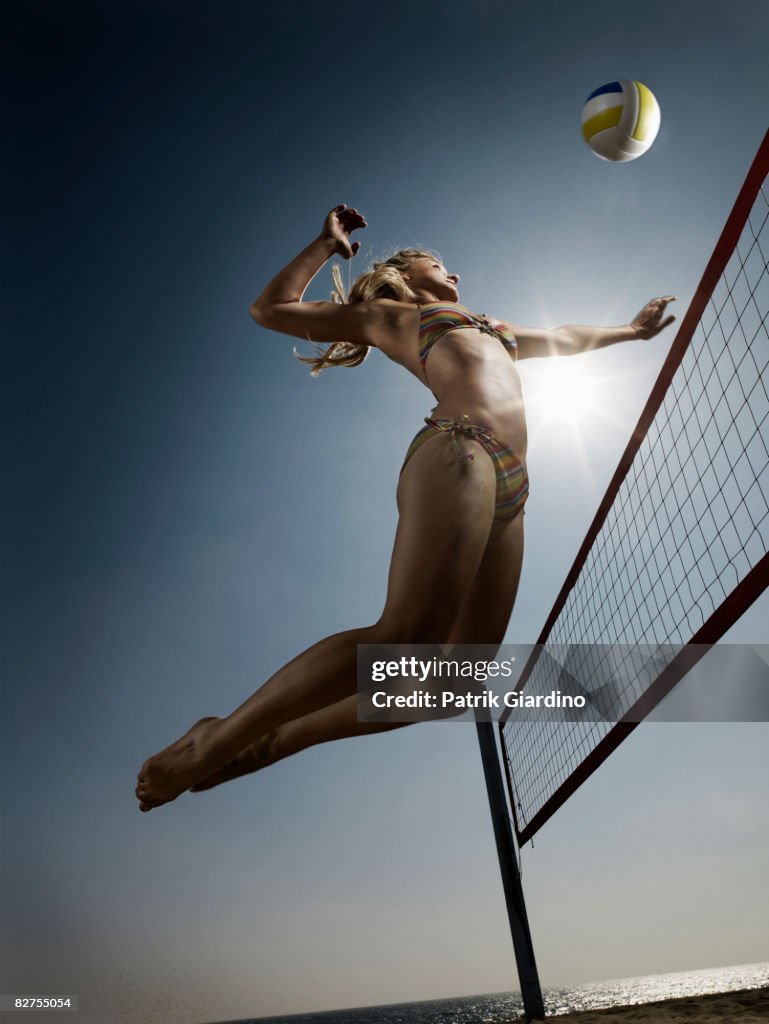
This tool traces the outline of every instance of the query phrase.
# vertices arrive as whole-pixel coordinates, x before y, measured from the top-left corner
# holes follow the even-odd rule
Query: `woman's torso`
[[[527,443],[526,423],[521,381],[515,364],[517,346],[509,326],[497,320],[473,313],[458,303],[434,302],[415,306],[403,305],[391,329],[380,341],[379,346],[385,355],[404,366],[432,391],[438,401],[431,413],[431,418],[459,419],[466,414],[471,422],[485,428],[515,450],[520,458],[525,459]]]

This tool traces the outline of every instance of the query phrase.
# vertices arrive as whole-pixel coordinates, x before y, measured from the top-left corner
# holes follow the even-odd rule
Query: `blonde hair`
[[[397,251],[384,260],[374,262],[371,269],[360,276],[351,287],[349,295],[345,295],[341,274],[337,264],[332,265],[332,277],[334,288],[331,294],[331,302],[351,305],[380,298],[388,298],[404,302],[417,303],[417,297],[404,280],[400,272],[407,270],[413,260],[424,258],[441,260],[437,253],[416,248],[406,248]],[[316,346],[317,357],[302,357],[294,348],[294,354],[298,360],[312,366],[311,375],[316,378],[323,369],[333,366],[355,367],[363,363],[370,351],[370,346],[349,342],[332,342],[328,347]]]

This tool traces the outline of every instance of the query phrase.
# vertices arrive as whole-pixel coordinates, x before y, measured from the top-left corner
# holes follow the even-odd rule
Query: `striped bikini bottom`
[[[494,524],[514,518],[522,509],[528,497],[529,487],[526,466],[511,449],[485,429],[469,422],[467,415],[463,415],[461,420],[425,418],[426,425],[416,434],[407,452],[401,472],[415,451],[438,431],[446,432],[450,436],[459,458],[467,462],[474,462],[474,453],[462,453],[457,435],[462,434],[479,442],[491,458],[496,476],[496,494]]]

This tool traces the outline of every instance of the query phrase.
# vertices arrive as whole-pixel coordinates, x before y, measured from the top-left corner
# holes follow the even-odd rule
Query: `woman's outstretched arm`
[[[662,320],[667,303],[675,300],[675,296],[667,296],[649,301],[629,324],[616,327],[600,327],[584,325],[567,325],[550,330],[541,330],[509,325],[517,338],[519,359],[558,355],[570,355],[582,353],[628,340],[653,337],[676,319],[671,315]]]
[[[250,307],[251,316],[260,325],[281,333],[315,341],[345,341],[376,346],[379,326],[384,316],[381,302],[347,305],[330,302],[303,302],[302,297],[309,284],[328,259],[337,254],[347,259],[359,252],[360,242],[350,242],[350,232],[367,226],[364,218],[357,210],[341,205],[330,211],[319,235],[282,270],[273,279]]]

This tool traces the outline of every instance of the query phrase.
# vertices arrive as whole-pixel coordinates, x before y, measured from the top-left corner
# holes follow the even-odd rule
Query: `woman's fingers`
[[[344,210],[339,216],[339,218],[345,226],[352,230],[358,227],[366,227],[365,217],[356,210]]]
[[[675,301],[676,297],[674,296],[667,296],[654,300],[656,318],[660,318],[664,315],[666,307],[669,302]],[[676,318],[671,316],[660,326],[666,326]]]
[[[341,221],[359,226],[366,226],[365,217],[355,208],[346,207],[346,204],[340,204],[330,211],[330,215],[335,216]]]
[[[664,314],[667,304],[672,301],[675,301],[676,297],[674,296],[667,296],[660,299],[659,302],[660,303],[658,315],[660,319]],[[674,322],[676,318],[674,315],[669,315],[665,320],[660,323],[659,328],[660,331]]]
[[[336,214],[336,220],[341,231],[341,242],[343,247],[340,253],[346,260],[356,255],[360,249],[360,242],[350,243],[349,236],[354,230],[368,227],[365,218],[354,208],[343,206]]]
[[[668,303],[676,300],[676,296],[670,295],[650,300],[639,313],[632,323],[639,337],[651,338],[675,321],[676,317],[672,315],[662,320]]]
[[[339,204],[328,212],[322,235],[335,240],[338,254],[347,260],[358,253],[361,243],[351,243],[349,237],[352,231],[367,227],[367,223],[364,216],[355,208],[349,207],[345,204]]]

